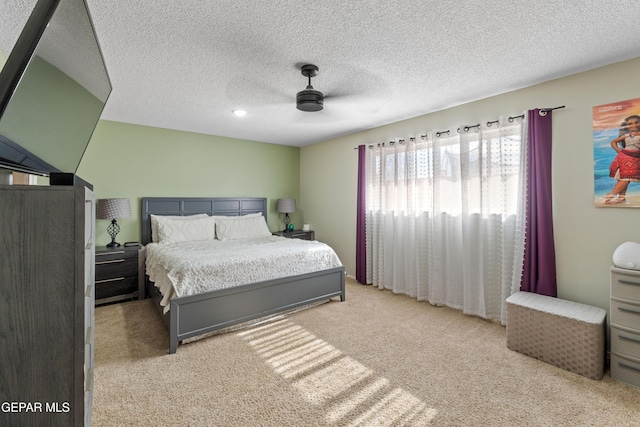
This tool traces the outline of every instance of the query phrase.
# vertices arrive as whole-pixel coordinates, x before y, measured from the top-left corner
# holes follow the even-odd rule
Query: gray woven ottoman
[[[528,292],[518,292],[507,298],[507,318],[506,331],[508,348],[580,375],[593,379],[601,379],[604,373],[605,357],[605,325],[606,311],[600,308],[574,302]]]

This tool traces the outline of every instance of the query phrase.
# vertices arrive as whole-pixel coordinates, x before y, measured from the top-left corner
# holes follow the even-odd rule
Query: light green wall
[[[121,227],[117,242],[138,241],[140,237],[140,197],[174,197],[178,196],[207,197],[241,196],[246,197],[266,197],[268,201],[268,223],[271,230],[280,230],[283,226],[275,209],[276,199],[286,197],[299,198],[299,148],[142,126],[102,120],[98,124],[78,170],[78,176],[94,185],[95,198],[129,197],[132,205],[132,218],[117,220]],[[96,233],[98,247],[107,243],[111,240],[106,231],[109,220],[97,220]],[[292,221],[296,224],[302,221],[302,213],[292,214]]]
[[[612,262],[612,255],[617,246],[626,241],[640,242],[640,227],[636,226],[640,211],[632,208],[595,208],[593,202],[594,182],[592,124],[592,106],[640,97],[640,90],[634,86],[640,66],[640,58],[631,60],[430,114],[302,148],[300,158],[300,204],[305,208],[305,220],[315,229],[317,238],[333,245],[350,275],[355,273],[355,236],[357,152],[354,148],[360,144],[369,144],[420,135],[431,130],[457,129],[458,125],[471,125],[496,118],[501,115],[519,114],[527,109],[563,106],[567,107],[553,112],[553,188],[554,222],[559,297],[609,309],[609,268]]]

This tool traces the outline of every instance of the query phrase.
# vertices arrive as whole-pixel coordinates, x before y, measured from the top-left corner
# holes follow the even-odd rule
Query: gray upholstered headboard
[[[142,198],[141,221],[141,244],[145,245],[151,241],[151,229],[150,214],[161,215],[171,215],[184,216],[202,213],[213,215],[238,216],[253,213],[261,212],[265,219],[267,218],[267,203],[266,198],[229,198],[231,197],[217,198],[146,197]]]

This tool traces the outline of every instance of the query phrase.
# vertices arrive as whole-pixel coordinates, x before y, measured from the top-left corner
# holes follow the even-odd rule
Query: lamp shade
[[[296,200],[292,198],[289,198],[285,199],[278,199],[276,208],[278,213],[295,213],[296,211]]]
[[[113,198],[111,199],[100,199],[97,201],[96,214],[97,219],[114,219],[131,217],[131,208],[129,198]]]

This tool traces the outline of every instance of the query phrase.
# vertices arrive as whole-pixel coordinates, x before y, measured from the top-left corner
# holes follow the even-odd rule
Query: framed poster
[[[592,107],[593,109],[594,172],[594,204],[598,207],[640,207],[640,98]]]

